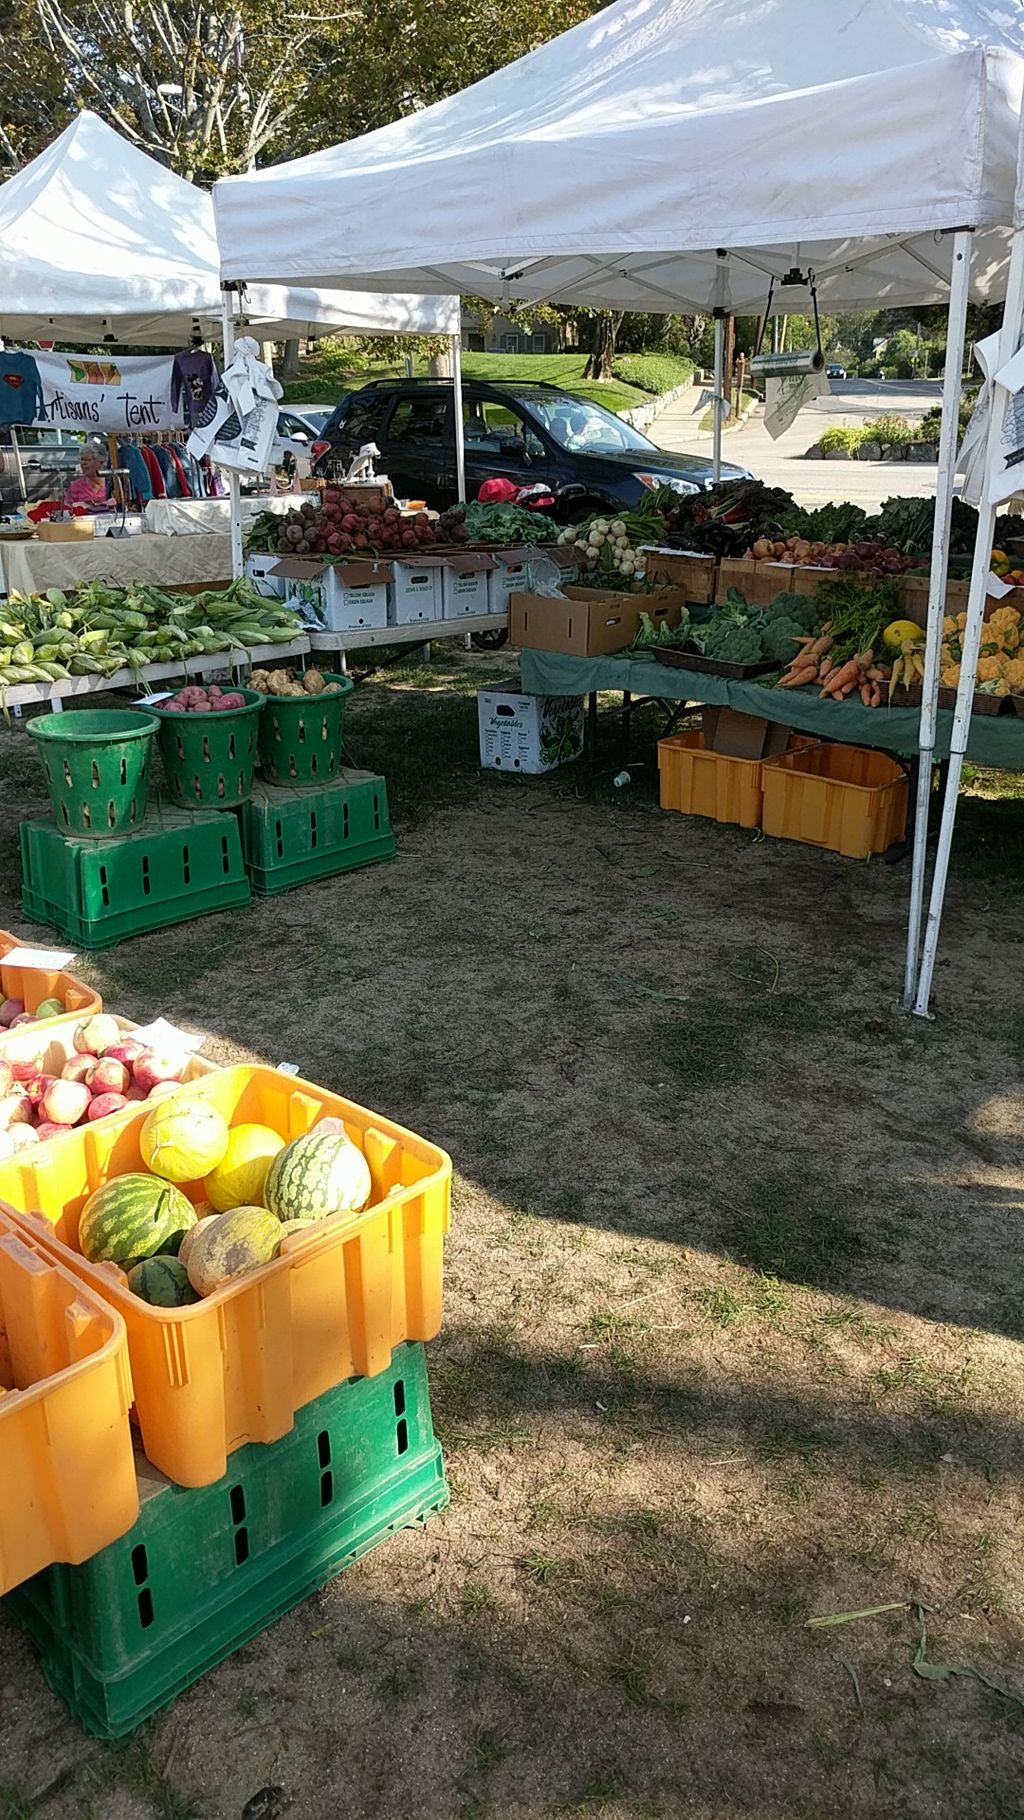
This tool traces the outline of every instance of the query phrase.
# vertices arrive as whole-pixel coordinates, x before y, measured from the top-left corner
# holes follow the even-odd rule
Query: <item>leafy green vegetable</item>
[[[498,503],[487,505],[474,501],[467,504],[465,520],[467,533],[471,541],[484,541],[510,545],[521,543],[533,545],[558,542],[562,528],[541,514],[513,506]]]
[[[779,615],[765,621],[760,630],[760,639],[763,656],[782,664],[787,664],[795,656],[797,639],[804,635],[803,628],[794,620],[783,615]]]
[[[704,656],[724,662],[741,664],[758,662],[761,657],[761,640],[756,630],[748,624],[742,624],[726,611],[722,611],[709,625],[694,632],[693,642]]]
[[[802,633],[814,633],[818,631],[825,617],[816,597],[784,592],[776,596],[764,610],[764,620],[770,621],[780,617],[796,622]]]
[[[810,541],[830,544],[856,541],[862,538],[867,515],[863,508],[853,503],[842,502],[828,504],[812,509],[806,509],[795,505],[780,517],[780,523],[786,534],[795,534]]]

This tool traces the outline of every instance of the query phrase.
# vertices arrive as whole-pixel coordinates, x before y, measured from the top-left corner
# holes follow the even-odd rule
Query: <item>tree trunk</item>
[[[279,372],[280,378],[284,381],[296,380],[299,376],[299,350],[300,344],[298,339],[289,339],[285,341]]]
[[[450,347],[444,350],[430,355],[428,361],[428,376],[432,378],[452,378],[452,361]]]
[[[601,311],[596,317],[593,326],[591,348],[584,374],[585,379],[608,382],[612,377],[612,367],[615,355],[616,338],[623,319],[624,312]]]

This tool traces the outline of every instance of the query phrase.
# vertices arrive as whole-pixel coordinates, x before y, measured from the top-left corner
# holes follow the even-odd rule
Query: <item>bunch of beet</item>
[[[46,1033],[26,1030],[7,1044],[0,1058],[0,1160],[76,1126],[119,1112],[132,1103],[146,1100],[166,1084],[179,1082],[189,1059],[184,1054],[158,1052],[121,1031],[115,1018],[100,1012],[78,1024],[73,1035],[75,1054],[65,1062],[58,1076],[43,1069],[49,1044]]]
[[[196,683],[182,689],[162,704],[163,708],[187,712],[212,712],[239,709],[246,705],[244,695],[237,691],[222,691],[217,684],[211,684],[208,689]]]
[[[456,508],[434,521],[425,511],[404,515],[396,505],[381,506],[347,499],[338,488],[327,486],[320,507],[309,501],[280,519],[277,552],[284,555],[368,556],[382,554],[400,555],[440,544],[465,543],[468,538],[463,515]]]

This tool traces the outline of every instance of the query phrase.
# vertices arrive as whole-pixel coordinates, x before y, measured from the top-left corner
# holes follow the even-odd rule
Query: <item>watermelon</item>
[[[177,1257],[161,1255],[140,1260],[128,1273],[128,1285],[132,1292],[152,1306],[167,1307],[179,1307],[196,1302],[198,1298],[189,1281],[186,1269]]]
[[[274,1158],[266,1177],[263,1196],[266,1207],[283,1222],[299,1219],[322,1219],[339,1212],[360,1211],[369,1201],[372,1189],[369,1167],[362,1153],[345,1133],[314,1130],[294,1140]]]
[[[132,1172],[112,1179],[96,1190],[84,1204],[79,1219],[78,1245],[81,1252],[90,1262],[109,1261],[123,1265],[166,1251],[176,1238],[196,1222],[194,1208],[181,1191],[156,1176]]]
[[[250,1206],[235,1209],[208,1221],[189,1249],[187,1267],[190,1282],[199,1295],[207,1296],[239,1277],[271,1261],[276,1255],[281,1242],[281,1223],[263,1208]]]

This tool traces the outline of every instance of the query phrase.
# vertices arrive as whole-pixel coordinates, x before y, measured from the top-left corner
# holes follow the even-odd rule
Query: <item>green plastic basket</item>
[[[105,710],[91,709],[48,714],[28,721],[27,730],[39,745],[55,819],[61,831],[81,838],[104,839],[137,829],[145,818],[152,739],[158,724],[151,714],[132,710]]]
[[[317,1588],[402,1527],[420,1523],[448,1503],[441,1451],[433,1432],[423,1347],[409,1343],[398,1347],[388,1370],[372,1379],[352,1379],[296,1412],[294,1430],[274,1444],[248,1444],[231,1455],[228,1474],[214,1485],[192,1490],[170,1484],[140,1457],[140,1516],[128,1534],[81,1565],[49,1567],[5,1598],[4,1610],[24,1627],[39,1652],[44,1676],[85,1730],[103,1739],[123,1736]]]
[[[246,801],[251,791],[257,751],[258,722],[265,698],[257,690],[241,689],[246,704],[241,708],[197,714],[154,704],[151,711],[159,723],[158,739],[169,796],[180,806],[190,808],[230,808]]]
[[[301,885],[393,857],[396,845],[390,824],[385,779],[367,772],[343,769],[335,781],[315,789],[305,786],[295,789],[257,783],[240,812],[244,863],[254,892],[264,895],[286,891]]]
[[[267,695],[259,722],[259,756],[264,777],[270,782],[296,787],[321,785],[331,782],[341,770],[344,709],[354,685],[351,678],[324,672],[325,680],[341,687],[331,695],[295,697]]]

